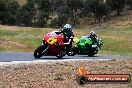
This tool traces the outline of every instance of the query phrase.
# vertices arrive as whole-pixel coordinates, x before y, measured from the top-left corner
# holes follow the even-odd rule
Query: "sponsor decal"
[[[77,83],[81,85],[87,83],[130,83],[131,81],[131,76],[128,74],[87,74],[86,71],[87,70],[85,70],[81,67],[80,66],[77,70],[78,74],[76,78]]]

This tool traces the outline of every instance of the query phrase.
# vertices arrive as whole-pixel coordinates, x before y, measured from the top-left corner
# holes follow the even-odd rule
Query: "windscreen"
[[[80,38],[80,42],[81,40],[82,42],[86,40],[87,36],[83,36]]]
[[[57,34],[55,32],[51,32],[48,34],[50,38],[55,38]]]

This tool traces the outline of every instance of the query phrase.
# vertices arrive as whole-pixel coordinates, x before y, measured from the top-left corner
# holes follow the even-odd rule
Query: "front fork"
[[[43,41],[41,45],[44,45],[42,46],[46,47],[42,52],[43,55],[49,48],[49,47],[44,39],[43,40]]]
[[[49,45],[47,48],[42,51],[42,55],[43,54],[49,49]]]

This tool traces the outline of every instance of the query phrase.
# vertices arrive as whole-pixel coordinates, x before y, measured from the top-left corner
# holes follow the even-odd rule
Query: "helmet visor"
[[[65,30],[64,28],[64,34],[69,34],[71,30],[70,28],[66,28]]]

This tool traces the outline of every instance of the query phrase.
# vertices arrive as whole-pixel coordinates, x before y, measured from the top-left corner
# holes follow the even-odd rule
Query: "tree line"
[[[117,15],[120,15],[125,7],[129,7],[129,9],[132,9],[132,0],[26,0],[24,4],[25,5],[21,5],[15,0],[0,0],[0,24],[16,25],[23,26],[43,27],[49,27],[47,26],[53,27],[58,26],[56,27],[60,27],[64,24],[68,22],[75,26],[78,22],[78,19],[81,18],[89,17],[93,17],[95,23],[96,22],[101,22],[102,19],[106,20],[111,18],[108,16],[112,13],[110,12],[116,11]],[[49,22],[50,19],[50,24]]]

